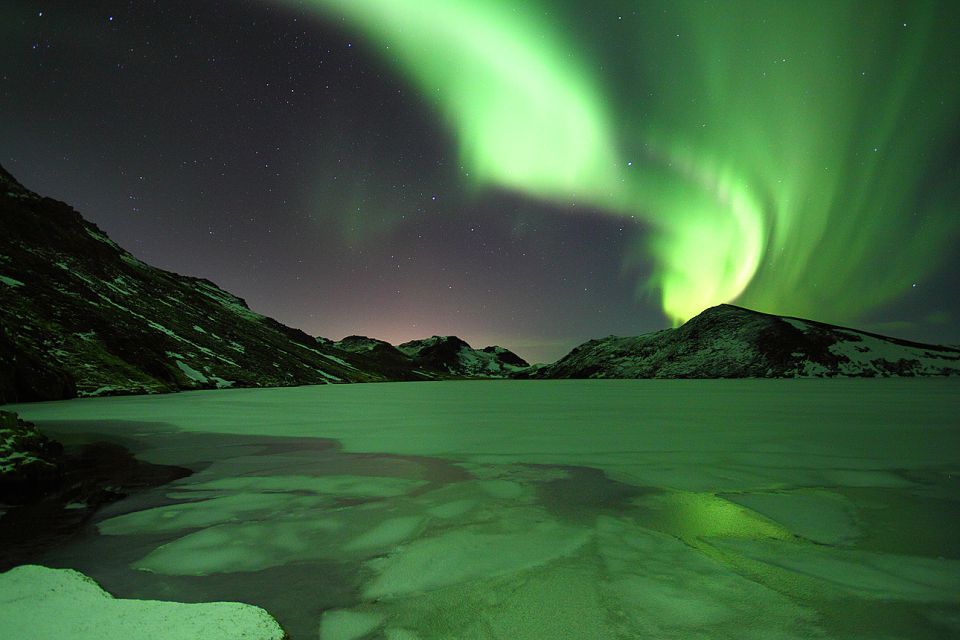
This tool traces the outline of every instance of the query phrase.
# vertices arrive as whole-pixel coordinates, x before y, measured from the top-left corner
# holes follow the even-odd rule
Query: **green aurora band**
[[[377,49],[442,115],[458,141],[461,162],[476,185],[509,189],[544,200],[589,205],[611,216],[640,216],[650,227],[624,261],[627,267],[653,262],[654,273],[641,278],[639,291],[659,290],[664,313],[675,322],[684,321],[710,305],[733,301],[771,312],[848,322],[896,297],[937,267],[959,234],[957,163],[945,154],[955,140],[960,92],[960,60],[955,43],[956,10],[935,3],[751,2],[638,2],[572,3],[496,0],[307,0],[307,5],[364,32]]]

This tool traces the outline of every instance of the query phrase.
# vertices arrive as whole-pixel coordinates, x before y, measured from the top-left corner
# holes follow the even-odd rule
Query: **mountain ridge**
[[[68,205],[28,190],[0,165],[0,329],[0,403],[104,395],[171,392],[179,390],[337,383],[482,378],[669,378],[960,375],[960,348],[926,344],[805,319],[761,313],[732,305],[713,306],[681,326],[632,337],[610,337],[584,342],[554,364],[531,366],[510,350],[495,345],[476,350],[457,336],[433,336],[396,345],[356,334],[337,341],[315,337],[251,310],[246,301],[206,279],[177,274],[145,264],[110,239],[107,234]]]
[[[387,367],[406,380],[482,377],[487,378],[505,378],[530,365],[510,350],[499,346],[489,346],[476,350],[458,336],[432,336],[395,345],[379,339],[356,335],[352,335],[331,343],[336,348],[373,359],[383,367]]]
[[[534,378],[740,378],[919,376],[960,375],[960,349],[911,341],[805,319],[764,313],[729,304],[722,304],[705,310],[676,329],[666,329],[632,337],[611,336],[584,342],[555,363],[530,370],[524,375]]]

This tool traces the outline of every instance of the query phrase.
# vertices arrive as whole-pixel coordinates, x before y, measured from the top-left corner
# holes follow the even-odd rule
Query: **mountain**
[[[380,370],[392,372],[403,379],[497,378],[509,377],[529,367],[528,363],[512,352],[500,346],[490,346],[477,350],[456,336],[433,336],[429,338],[407,342],[397,346],[384,341],[363,336],[350,336],[331,344],[336,348],[352,353],[359,357],[369,358],[370,366],[376,366]]]
[[[109,394],[137,393],[238,386],[275,386],[397,379],[362,357],[358,357],[250,310],[244,301],[204,279],[180,275],[149,266],[125,251],[68,205],[30,192],[0,167],[0,339],[0,403]]]
[[[30,192],[0,166],[0,372],[0,403],[113,394],[165,392],[188,389],[430,379],[526,377],[530,378],[773,377],[947,375],[960,373],[960,348],[925,345],[811,321],[764,314],[725,304],[709,309],[682,326],[637,337],[612,337],[586,342],[552,365],[533,367],[505,348],[493,346],[477,350],[456,336],[436,336],[397,345],[359,335],[338,341],[316,338],[250,310],[246,303],[208,280],[175,274],[143,263],[109,239],[105,233],[66,204]]]
[[[408,353],[380,340],[353,335],[338,342],[311,336],[250,310],[245,301],[205,279],[184,276],[150,266],[117,245],[105,233],[66,204],[30,192],[0,166],[0,346],[0,403],[104,395],[169,392],[175,390],[472,377],[504,377],[527,363],[502,347],[489,347],[479,353],[457,338],[430,338]],[[446,360],[426,345],[437,341],[459,345]]]
[[[396,349],[412,359],[418,368],[446,377],[509,377],[528,367],[528,363],[512,352],[501,347],[491,346],[478,350],[474,349],[464,341],[454,336],[433,336],[425,339],[411,341],[399,345]]]
[[[369,367],[377,369],[395,380],[428,380],[437,378],[437,372],[425,370],[416,363],[414,359],[402,352],[393,345],[385,341],[364,336],[352,335],[331,344],[333,347],[354,355],[355,359],[366,363]]]
[[[813,321],[766,314],[730,305],[721,305],[706,310],[680,327],[655,332],[636,337],[610,337],[586,342],[555,363],[520,374],[537,378],[762,378],[816,377],[933,376],[960,374],[960,349],[912,342]]]

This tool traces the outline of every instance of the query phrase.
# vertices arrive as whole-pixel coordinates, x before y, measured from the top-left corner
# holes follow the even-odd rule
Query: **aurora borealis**
[[[936,65],[953,47],[948,33],[935,33],[936,6],[922,3],[867,14],[853,4],[818,4],[816,15],[800,3],[681,3],[675,20],[641,20],[634,46],[626,49],[627,70],[608,71],[626,87],[643,84],[653,98],[618,107],[616,117],[607,112],[614,104],[579,56],[581,39],[552,23],[548,3],[515,3],[504,0],[367,0],[316,0],[312,3],[357,23],[443,113],[458,137],[461,160],[478,184],[491,184],[558,201],[581,200],[615,216],[635,214],[649,219],[655,230],[636,250],[650,252],[657,264],[647,284],[661,290],[664,314],[680,323],[709,306],[735,300],[782,313],[852,317],[863,310],[863,300],[844,293],[855,288],[874,304],[884,302],[936,265],[936,258],[957,235],[956,184],[934,185],[920,225],[909,203],[916,200],[926,162],[944,152],[941,132],[956,119],[960,86],[957,70]],[[671,71],[628,77],[635,61],[667,66]],[[933,99],[923,91],[935,87]]]
[[[640,333],[685,320],[714,303],[735,302],[758,310],[871,328],[909,338],[957,342],[960,308],[954,292],[958,275],[960,56],[955,45],[960,10],[947,2],[509,2],[505,0],[257,0],[251,3],[168,3],[162,8],[96,1],[88,6],[16,1],[8,8],[5,87],[4,160],[29,186],[68,198],[131,250],[162,266],[210,278],[249,299],[252,306],[317,335],[365,333],[396,341],[434,333],[456,333],[473,341],[499,341],[535,358],[552,359],[585,337]]]

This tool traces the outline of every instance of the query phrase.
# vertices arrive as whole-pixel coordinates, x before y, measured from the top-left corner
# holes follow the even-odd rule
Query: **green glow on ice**
[[[937,268],[959,231],[957,163],[946,158],[960,103],[960,63],[954,42],[955,10],[926,2],[771,3],[754,1],[641,3],[612,1],[591,9],[574,2],[483,0],[310,0],[307,4],[364,32],[380,53],[434,105],[456,137],[464,170],[475,185],[503,187],[546,200],[589,205],[611,216],[641,217],[651,228],[625,259],[627,266],[654,262],[652,273],[643,274],[639,291],[659,290],[665,314],[678,323],[714,304],[736,300],[765,311],[845,321],[894,298]]]

